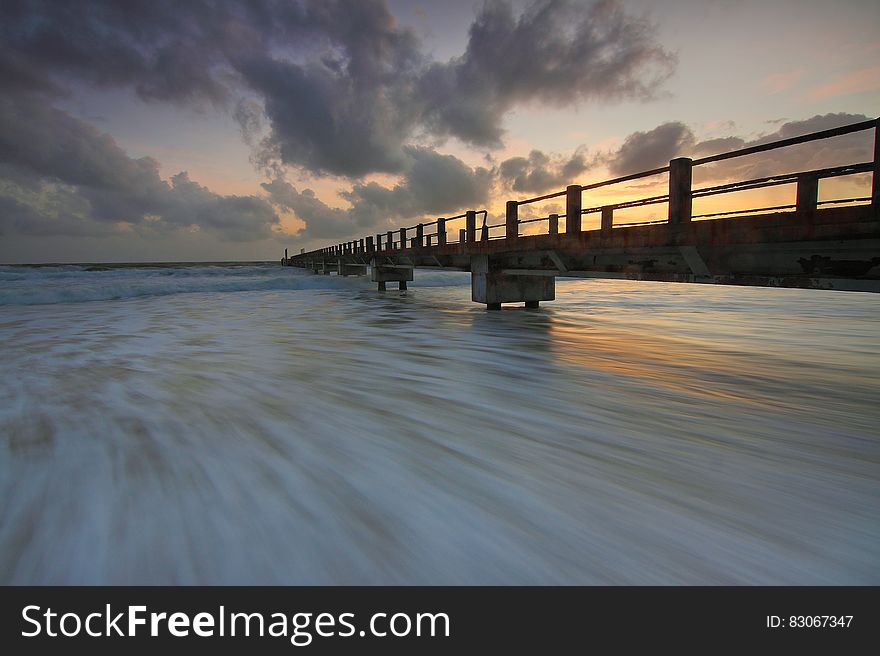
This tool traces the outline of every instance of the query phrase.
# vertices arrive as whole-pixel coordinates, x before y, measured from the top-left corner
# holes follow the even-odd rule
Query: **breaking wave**
[[[309,271],[272,264],[232,264],[118,265],[0,266],[0,305],[33,305],[115,300],[152,296],[162,296],[187,293],[293,290],[345,290],[374,287],[368,277],[345,277],[312,275]],[[468,284],[468,275],[452,272],[419,272],[419,286],[430,287]]]

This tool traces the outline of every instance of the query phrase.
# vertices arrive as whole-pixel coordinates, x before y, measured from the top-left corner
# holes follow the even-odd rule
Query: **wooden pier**
[[[498,310],[502,303],[524,303],[528,308],[555,298],[555,278],[561,276],[791,287],[879,292],[880,286],[880,162],[879,119],[696,159],[677,158],[667,166],[588,185],[570,185],[564,190],[528,199],[507,201],[505,222],[486,226],[487,211],[475,210],[330,246],[282,259],[282,264],[310,269],[316,273],[344,275],[370,275],[381,291],[392,281],[405,290],[416,268],[465,271],[472,273],[472,300]],[[874,149],[872,161],[693,188],[693,172],[704,165],[873,129]],[[693,215],[694,199],[783,185],[795,187],[791,204]],[[612,204],[591,207],[590,195],[600,188],[661,175],[668,176],[668,193]],[[872,174],[871,196],[819,200],[819,181],[861,174]],[[626,224],[615,223],[615,210],[667,203],[669,211],[663,220]],[[565,213],[520,220],[521,207],[555,199],[565,203]],[[600,229],[581,230],[584,215],[599,214]],[[522,234],[525,225],[540,224],[538,234]]]

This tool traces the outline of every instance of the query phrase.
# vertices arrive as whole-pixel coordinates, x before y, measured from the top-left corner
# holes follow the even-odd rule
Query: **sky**
[[[880,111],[880,4],[874,1],[752,0],[455,1],[399,0],[205,0],[49,1],[0,0],[0,263],[278,260],[286,247],[294,253],[478,208],[500,217],[505,202],[664,165],[675,156],[699,156],[876,117]],[[699,171],[698,182],[763,175],[870,160],[874,138],[869,132]],[[613,188],[584,201],[585,206],[648,194],[665,180]],[[854,176],[819,189],[824,196],[860,195],[870,183],[866,176]],[[780,187],[755,195],[755,203],[791,202],[792,189]],[[524,217],[560,210],[551,202],[525,209]],[[713,197],[694,212],[724,209],[722,197]],[[653,218],[653,206],[629,213],[635,219]]]

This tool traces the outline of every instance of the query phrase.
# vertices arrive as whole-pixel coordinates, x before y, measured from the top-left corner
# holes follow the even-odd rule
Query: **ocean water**
[[[880,294],[613,281],[557,279],[557,300],[536,311],[513,307],[492,313],[471,302],[468,274],[417,272],[409,291],[378,293],[366,279],[319,276],[274,264],[143,267],[0,267],[0,583],[22,584],[879,584],[880,575]]]

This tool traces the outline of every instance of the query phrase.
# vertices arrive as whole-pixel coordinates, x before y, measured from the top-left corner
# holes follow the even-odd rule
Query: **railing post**
[[[476,242],[476,212],[472,210],[466,212],[466,242]]]
[[[813,214],[817,207],[818,199],[818,187],[819,179],[817,175],[805,173],[797,175],[796,211],[808,216]]]
[[[386,250],[391,250],[393,247],[393,235],[392,231],[388,231],[386,234],[387,239],[386,240]]]
[[[365,238],[364,240],[363,238],[359,240],[359,251],[361,254],[365,253]]]
[[[874,137],[874,152],[872,184],[872,205],[875,212],[880,213],[880,119],[875,120]]]
[[[462,227],[459,231],[459,243],[465,243],[466,241],[466,229]]]
[[[558,228],[559,218],[558,214],[551,214],[549,217],[549,223],[548,234],[553,235],[558,235]]]
[[[692,160],[688,158],[677,158],[670,161],[669,168],[669,195],[668,222],[673,225],[678,225],[690,222],[692,214],[692,196],[691,192],[692,178]]]
[[[446,229],[445,225],[446,219],[444,218],[438,218],[437,223],[437,227],[438,245],[446,245]]]
[[[432,245],[433,239],[435,235],[429,233],[426,237],[426,243],[427,247],[431,247]]]
[[[519,236],[518,229],[519,225],[518,214],[518,202],[514,200],[511,200],[506,202],[506,212],[505,235],[507,239],[515,239]]]
[[[370,253],[374,252],[374,240],[372,236],[368,236],[367,238],[366,236],[366,253]]]
[[[400,228],[399,232],[400,242],[400,249],[406,249],[407,247],[406,240],[406,236],[407,228]]]
[[[382,250],[382,234],[380,233],[375,236],[376,242],[376,252],[378,252]]]
[[[614,208],[611,206],[603,206],[601,212],[601,230],[602,234],[606,235],[610,234],[613,226],[613,212]]]
[[[582,188],[580,185],[569,185],[566,189],[566,233],[569,235],[579,234],[581,230]]]
[[[419,248],[420,247],[424,246],[424,233],[423,229],[424,227],[422,223],[419,223],[416,227],[416,240]]]

